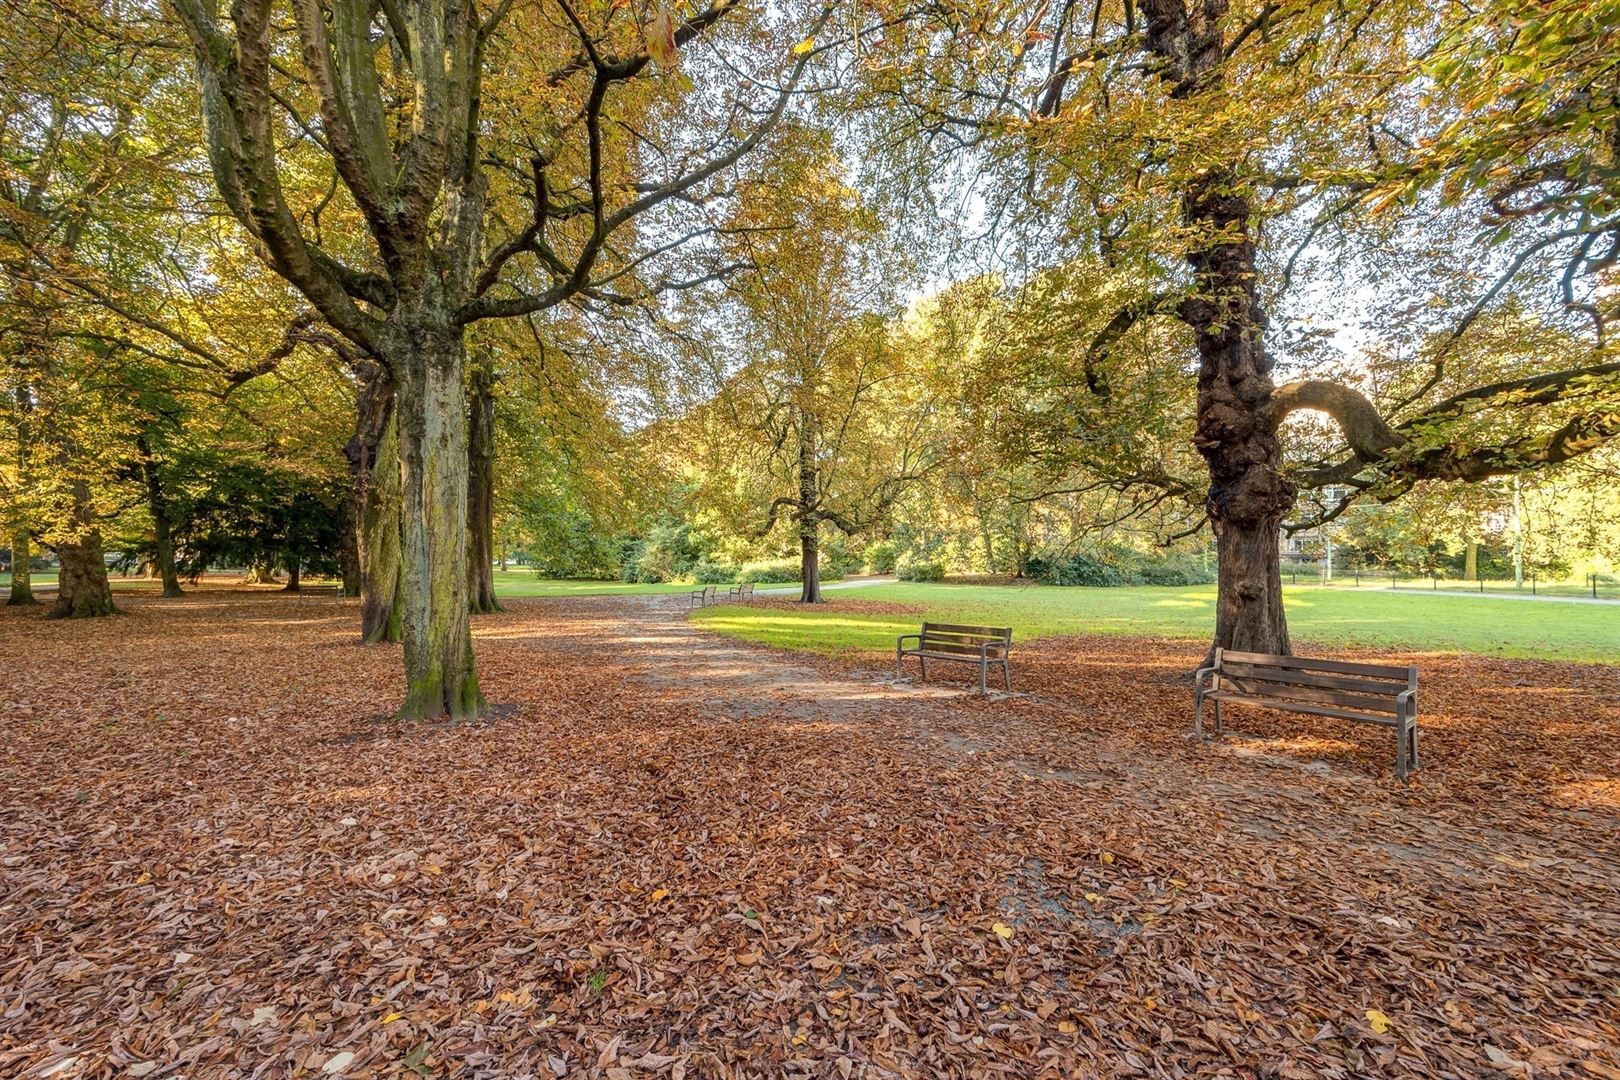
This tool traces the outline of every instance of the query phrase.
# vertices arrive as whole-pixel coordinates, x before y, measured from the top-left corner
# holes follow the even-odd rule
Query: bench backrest
[[[1216,690],[1230,693],[1317,706],[1330,706],[1367,713],[1394,715],[1398,713],[1397,695],[1417,688],[1417,668],[1325,660],[1217,649],[1213,661],[1218,673]]]
[[[1011,644],[1012,628],[1004,628],[930,623],[926,622],[922,624],[920,646],[929,651],[978,657],[983,643],[993,643],[988,655],[995,656],[1002,655]]]
[[[743,583],[738,586],[736,591],[739,596],[751,596],[754,591],[754,583]]]

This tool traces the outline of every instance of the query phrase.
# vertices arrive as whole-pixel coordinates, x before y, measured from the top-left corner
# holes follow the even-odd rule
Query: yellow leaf
[[[649,55],[662,69],[673,70],[678,62],[678,53],[675,38],[675,25],[668,7],[661,5],[645,29],[645,39]]]
[[[1065,1034],[1076,1034],[1078,1031],[1078,1025],[1074,1022],[1065,1020],[1058,1023],[1058,1028],[1059,1032]]]
[[[1114,861],[1114,857],[1112,853],[1104,851],[1101,855],[1101,861],[1106,864],[1112,864]]]
[[[1146,1009],[1151,1010],[1156,1009],[1157,1003],[1155,999],[1151,997],[1148,997],[1143,999],[1143,1004]]]
[[[1098,903],[1103,899],[1101,895],[1094,892],[1089,892],[1084,895],[1085,900],[1089,903],[1094,905]]]
[[[1364,1014],[1374,1032],[1380,1034],[1388,1032],[1392,1028],[1392,1023],[1387,1015],[1378,1009],[1368,1009]]]
[[[1169,883],[1172,887],[1179,888],[1185,888],[1187,884],[1185,881],[1175,878],[1169,879]]]
[[[994,933],[999,937],[1003,939],[1009,939],[1013,936],[1014,932],[1012,928],[1001,922],[995,922],[991,928]]]
[[[443,873],[443,869],[439,866],[435,864],[430,863],[423,866],[424,872],[433,877],[439,876]]]
[[[649,898],[651,902],[656,902],[665,898],[669,895],[669,890],[662,888],[658,888],[651,893]]]
[[[403,1018],[404,1014],[396,1011],[388,1014],[381,1020],[381,1024],[385,1025],[394,1022]]]
[[[805,39],[796,45],[792,51],[794,55],[802,55],[812,50],[815,46],[815,38],[812,36]]]
[[[152,874],[144,872],[139,875],[135,882],[138,885],[149,883],[152,879]]]

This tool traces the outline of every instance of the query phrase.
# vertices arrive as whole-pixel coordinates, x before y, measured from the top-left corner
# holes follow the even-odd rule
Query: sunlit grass
[[[1211,632],[1216,595],[1213,586],[1177,588],[1145,587],[1112,589],[895,584],[831,594],[828,607],[784,610],[723,606],[696,612],[692,618],[703,627],[742,639],[799,650],[829,653],[851,650],[892,649],[897,635],[915,630],[921,620],[1013,626],[1017,642],[1058,635],[1101,634],[1202,639]],[[1319,589],[1303,586],[1284,590],[1291,634],[1299,651],[1351,646],[1620,664],[1620,607],[1371,589]],[[917,616],[863,615],[840,607],[840,601],[877,601],[914,606]]]

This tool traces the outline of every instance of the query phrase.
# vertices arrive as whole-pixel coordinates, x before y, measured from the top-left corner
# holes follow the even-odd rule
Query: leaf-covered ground
[[[0,615],[0,640],[9,658],[0,774],[0,1076],[883,1077],[982,1076],[1620,1076],[1620,667],[1423,656],[1423,771],[1405,791],[1390,777],[1393,749],[1383,729],[1233,709],[1240,735],[1206,746],[1187,739],[1194,642],[1052,638],[1015,653],[1016,696],[978,699],[965,666],[928,688],[893,685],[880,655],[815,660],[711,638],[689,627],[678,599],[522,600],[476,623],[483,684],[504,710],[487,726],[412,730],[376,720],[399,699],[397,649],[353,645],[355,608],[342,600],[207,592],[176,602],[132,598],[117,620],[53,624],[11,609]]]

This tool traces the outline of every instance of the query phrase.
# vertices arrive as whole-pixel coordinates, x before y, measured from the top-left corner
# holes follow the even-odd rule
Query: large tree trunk
[[[493,377],[486,360],[479,360],[472,371],[468,443],[468,523],[469,527],[468,570],[471,612],[486,615],[501,610],[493,588],[493,560],[494,391]]]
[[[71,484],[75,533],[72,538],[56,545],[55,549],[60,565],[57,599],[48,614],[48,618],[76,618],[106,616],[115,613],[106,567],[101,534],[92,521],[88,486],[83,480],[76,480]]]
[[[19,528],[12,537],[11,550],[11,583],[7,605],[35,605],[39,602],[33,595],[31,584],[31,575],[33,554],[30,534],[26,528]]]
[[[1197,294],[1183,304],[1184,316],[1197,334],[1200,365],[1195,441],[1211,473],[1206,506],[1217,541],[1218,594],[1214,647],[1287,655],[1290,649],[1283,606],[1279,559],[1279,531],[1283,517],[1294,503],[1296,488],[1282,475],[1280,442],[1268,407],[1274,386],[1270,374],[1273,363],[1260,341],[1265,319],[1254,291],[1254,249],[1247,233],[1249,206],[1229,175],[1217,171],[1194,188],[1187,201],[1187,218],[1203,234],[1223,239],[1189,256],[1198,280]]]
[[[397,423],[391,411],[376,449],[373,472],[365,490],[361,532],[362,602],[362,639],[368,642],[395,642],[403,640],[401,592],[401,472],[399,456]]]
[[[353,497],[344,501],[339,526],[339,557],[340,595],[347,598],[356,598],[361,595],[362,587],[361,561],[358,531],[359,526]]]
[[[476,674],[470,629],[467,571],[467,397],[464,382],[465,350],[461,329],[450,326],[446,301],[429,282],[427,295],[403,300],[388,327],[388,349],[398,381],[396,412],[402,483],[401,590],[407,691],[399,716],[406,719],[474,718],[484,705]]]
[[[155,568],[162,583],[162,596],[166,598],[178,598],[184,595],[180,585],[175,564],[172,525],[158,467],[145,436],[137,436],[137,448],[141,457],[142,474],[146,489],[148,508],[154,526]]]
[[[282,591],[295,593],[301,591],[301,559],[296,556],[290,556],[286,563],[288,574],[287,581]]]
[[[1199,171],[1183,191],[1183,216],[1192,241],[1186,257],[1195,275],[1195,290],[1181,305],[1181,317],[1195,331],[1200,362],[1195,440],[1211,474],[1206,505],[1218,544],[1218,606],[1213,646],[1285,655],[1290,652],[1280,584],[1278,529],[1297,494],[1281,472],[1280,446],[1271,409],[1273,362],[1261,342],[1266,320],[1257,296],[1254,244],[1250,235],[1251,205],[1237,167],[1219,165]],[[1220,95],[1226,0],[1142,0],[1149,50],[1161,63],[1160,74],[1171,87],[1171,97],[1181,100]]]
[[[800,602],[816,604],[824,602],[820,586],[818,529],[816,523],[812,520],[800,524],[802,592]]]

